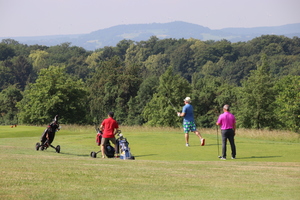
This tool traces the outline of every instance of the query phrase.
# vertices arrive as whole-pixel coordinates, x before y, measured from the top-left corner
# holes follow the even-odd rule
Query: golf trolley
[[[105,148],[105,155],[109,158],[113,158],[115,153],[115,151],[114,147],[112,147],[109,141],[105,144],[104,150]],[[101,145],[102,135],[103,137],[103,132],[98,128],[96,128],[97,135],[96,136],[96,142],[99,147]],[[94,158],[96,158],[98,153],[102,152],[101,151],[101,150],[97,152],[94,152],[94,151],[90,153],[90,156]]]
[[[125,137],[123,137],[122,133],[121,135],[121,130],[118,135],[120,137],[117,140],[117,149],[119,154],[120,152],[120,159],[125,159],[123,160],[129,159],[133,160],[135,159],[134,155],[133,157],[130,151],[129,144],[129,143]]]
[[[120,159],[130,159],[134,160],[135,159],[134,156],[132,156],[130,152],[130,148],[128,147],[129,143],[126,138],[125,139],[121,133],[121,130],[118,130],[117,135],[118,138],[116,140],[116,152],[114,148],[114,147],[111,146],[110,142],[106,143],[105,146],[105,155],[109,158],[113,158],[115,153],[118,154],[120,154]],[[97,127],[96,132],[97,130],[96,141],[97,145],[100,146],[101,144],[102,137],[103,133]],[[90,155],[91,157],[96,158],[98,153],[102,151],[101,150],[97,152],[91,152]]]
[[[55,137],[56,132],[60,130],[59,124],[58,121],[58,115],[56,115],[53,120],[53,122],[48,125],[48,126],[44,131],[41,137],[40,143],[38,142],[35,147],[37,151],[39,150],[43,151],[47,149],[49,146],[53,148],[58,153],[60,153],[60,145],[57,145],[55,148],[52,144],[53,141]]]

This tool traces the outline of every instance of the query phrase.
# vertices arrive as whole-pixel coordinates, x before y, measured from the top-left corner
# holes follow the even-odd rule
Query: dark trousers
[[[221,130],[222,136],[222,157],[226,158],[226,151],[227,139],[229,140],[231,148],[232,156],[233,157],[235,158],[236,154],[236,149],[234,141],[234,133],[233,129],[227,129],[225,130]]]

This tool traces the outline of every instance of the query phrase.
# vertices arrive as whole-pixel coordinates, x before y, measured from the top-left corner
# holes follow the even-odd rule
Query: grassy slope
[[[128,138],[132,152],[137,159],[133,161],[126,161],[118,159],[94,159],[89,157],[90,151],[96,151],[100,148],[95,144],[95,133],[92,127],[63,127],[54,140],[53,145],[61,144],[61,153],[57,154],[52,148],[45,151],[35,151],[34,146],[39,139],[45,127],[30,127],[20,126],[16,128],[0,127],[0,156],[1,160],[0,167],[1,171],[0,182],[0,199],[114,199],[118,198],[127,199],[297,199],[300,195],[300,171],[299,142],[288,142],[251,139],[244,137],[236,137],[237,153],[237,160],[219,161],[215,129],[202,131],[207,141],[207,145],[201,147],[195,135],[190,136],[191,147],[185,147],[182,131],[178,129],[123,128],[123,135]]]

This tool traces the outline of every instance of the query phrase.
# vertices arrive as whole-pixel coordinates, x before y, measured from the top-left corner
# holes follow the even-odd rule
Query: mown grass
[[[91,158],[89,155],[91,151],[98,151],[99,147],[95,144],[95,131],[93,126],[68,126],[64,125],[55,138],[53,145],[61,145],[61,153],[57,154],[53,149],[42,151],[35,151],[35,143],[38,142],[44,127],[24,126],[19,126],[15,128],[0,127],[0,156],[1,160],[0,167],[1,171],[0,182],[0,199],[114,199],[118,198],[127,199],[299,199],[300,193],[300,159],[299,154],[300,146],[296,135],[290,133],[282,134],[283,138],[277,138],[269,140],[265,137],[259,140],[261,134],[245,135],[239,130],[236,138],[237,152],[237,160],[218,161],[218,152],[216,136],[216,129],[200,129],[207,142],[205,146],[201,146],[196,136],[190,135],[190,141],[191,147],[185,147],[182,129],[135,127],[122,127],[123,135],[129,139],[131,151],[137,160],[130,160]]]

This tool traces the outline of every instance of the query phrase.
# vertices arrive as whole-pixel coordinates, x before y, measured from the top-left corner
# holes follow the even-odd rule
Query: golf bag
[[[129,143],[126,138],[122,136],[120,129],[118,134],[119,138],[117,140],[117,148],[116,153],[119,154],[120,154],[120,159],[127,160],[125,159],[130,159],[134,160],[135,158],[135,157],[131,155],[130,149],[129,147]]]
[[[115,153],[115,151],[114,147],[110,144],[109,140],[104,146],[105,152],[104,152],[107,157],[109,158],[113,158]],[[97,131],[96,138],[96,143],[99,147],[101,145],[102,135],[103,137],[103,132],[98,128],[95,130]],[[91,152],[90,155],[91,157],[95,158],[97,157],[97,153],[101,152],[101,150],[97,152]]]
[[[38,151],[39,149],[43,151],[44,150],[46,150],[49,146],[55,149],[57,153],[60,153],[60,147],[59,145],[55,147],[51,145],[55,137],[56,132],[60,130],[59,124],[58,121],[58,115],[56,115],[53,120],[52,123],[50,123],[44,131],[41,137],[40,142],[42,143],[36,143],[36,150]]]

